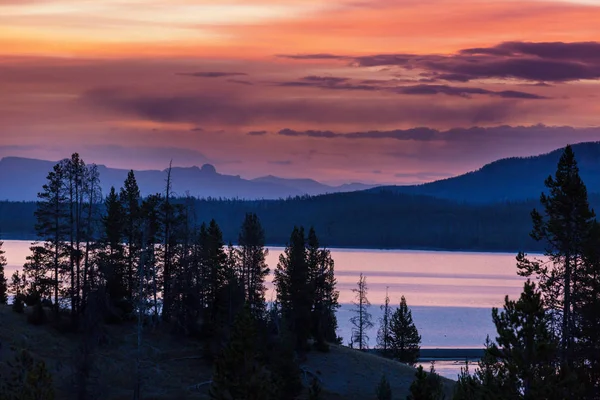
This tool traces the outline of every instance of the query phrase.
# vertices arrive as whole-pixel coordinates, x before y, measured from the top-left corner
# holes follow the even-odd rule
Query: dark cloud
[[[239,84],[244,85],[253,85],[253,83],[249,81],[236,79],[228,79],[227,82]]]
[[[269,164],[276,165],[280,165],[284,166],[287,165],[291,165],[294,163],[290,160],[284,160],[280,161],[268,161]]]
[[[470,87],[457,87],[446,85],[429,85],[425,84],[400,86],[402,85],[388,86],[392,83],[407,82],[407,80],[364,80],[357,84],[351,83],[348,78],[326,77],[307,77],[300,81],[290,81],[273,83],[274,85],[286,87],[309,87],[330,90],[367,91],[390,91],[398,94],[411,95],[430,95],[443,94],[451,96],[457,96],[468,98],[472,95],[486,95],[505,98],[532,99],[544,99],[547,97],[529,93],[517,91],[494,91],[480,88]],[[435,79],[422,79],[427,82],[435,82]]]
[[[479,95],[488,95],[506,98],[531,99],[545,99],[545,97],[529,93],[509,90],[510,91],[493,91],[481,88],[465,87],[456,87],[445,85],[415,85],[413,86],[403,86],[393,89],[395,92],[410,95],[427,95],[444,94],[452,96],[470,97],[470,95],[478,94]]]
[[[220,72],[211,71],[207,72],[203,72],[183,73],[177,73],[177,75],[184,76],[198,77],[205,78],[215,78],[224,77],[243,76],[247,76],[248,74],[247,73],[237,72]]]
[[[501,123],[509,117],[517,117],[521,115],[530,115],[531,111],[528,106],[504,99],[473,104],[455,103],[434,103],[385,97],[378,99],[364,99],[348,98],[333,102],[326,98],[280,98],[266,99],[242,98],[228,94],[165,94],[161,95],[135,94],[125,89],[100,88],[85,92],[80,98],[78,102],[97,108],[104,108],[113,113],[138,117],[159,122],[181,122],[198,124],[232,126],[261,123],[271,120],[282,122],[341,123],[366,125],[371,124],[409,123],[417,125],[427,124],[462,125]]]
[[[350,78],[341,77],[319,76],[307,76],[302,78],[302,80],[312,82],[321,82],[327,84],[337,84],[348,81],[349,79]]]
[[[332,54],[324,53],[317,53],[315,54],[298,54],[294,55],[284,54],[280,54],[276,55],[277,57],[284,58],[300,60],[319,60],[319,59],[323,60],[340,59],[350,59],[351,57]]]
[[[195,132],[204,132],[204,129],[200,127],[196,127],[191,129],[190,130],[190,131]]]
[[[443,131],[425,127],[419,128],[391,130],[387,131],[372,131],[341,133],[337,132],[312,130],[298,131],[287,128],[278,131],[279,135],[291,137],[304,137],[334,139],[340,138],[345,139],[393,139],[403,141],[413,141],[426,142],[437,141],[452,142],[477,143],[483,141],[500,141],[513,139],[524,142],[530,139],[534,138],[538,141],[546,139],[551,139],[569,137],[573,139],[573,143],[598,137],[600,133],[600,128],[553,127],[542,125],[511,127],[510,126],[455,128]],[[407,155],[403,153],[387,153],[387,155],[394,156],[401,158]]]
[[[521,42],[506,42],[492,47],[464,49],[453,55],[382,54],[353,57],[341,55],[325,54],[285,56],[294,59],[329,59],[350,60],[351,64],[362,67],[396,66],[409,70],[417,69],[424,70],[439,79],[450,81],[466,82],[477,79],[498,78],[505,79],[509,78],[542,82],[565,82],[586,79],[595,80],[600,79],[600,42],[579,42],[571,43],[555,42],[543,43]]]
[[[398,178],[410,178],[415,179],[419,181],[429,181],[436,180],[453,176],[454,175],[443,172],[435,172],[421,171],[423,172],[405,173],[396,173],[394,176]]]
[[[247,133],[247,135],[254,136],[263,136],[267,134],[268,132],[266,130],[262,130],[260,131],[251,131]]]

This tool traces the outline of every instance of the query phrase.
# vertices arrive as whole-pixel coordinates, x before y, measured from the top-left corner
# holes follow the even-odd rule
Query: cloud
[[[291,165],[294,163],[290,160],[283,160],[281,161],[268,161],[269,164],[275,165],[279,165],[284,166]]]
[[[78,100],[83,104],[97,108],[104,108],[112,113],[135,117],[162,123],[190,123],[208,125],[239,126],[276,121],[280,123],[296,122],[325,124],[330,123],[356,124],[361,126],[399,123],[421,125],[463,125],[501,123],[510,116],[528,115],[532,112],[527,106],[503,99],[472,104],[422,101],[407,100],[402,98],[392,99],[388,97],[360,99],[355,97],[341,98],[334,102],[327,98],[281,97],[263,98],[241,97],[227,93],[203,94],[135,94],[125,89],[97,88],[84,93]]]
[[[253,85],[253,83],[249,81],[245,80],[233,79],[228,79],[227,82],[239,84],[244,85]]]
[[[445,85],[416,85],[412,86],[403,86],[392,89],[398,93],[413,95],[427,95],[444,94],[452,96],[471,97],[469,96],[475,94],[484,95],[488,95],[505,98],[532,99],[545,99],[546,97],[534,94],[518,91],[509,90],[505,91],[494,91],[480,88],[466,87],[456,87]]]
[[[571,138],[573,143],[597,138],[600,133],[600,127],[587,128],[555,127],[542,125],[524,126],[505,126],[487,127],[455,128],[447,130],[438,130],[426,127],[407,129],[401,129],[385,131],[370,131],[343,133],[330,131],[309,130],[299,131],[287,128],[281,130],[277,133],[282,136],[293,137],[304,137],[328,139],[392,139],[402,141],[431,142],[435,141],[448,142],[457,142],[477,144],[483,141],[503,141],[512,140],[525,142],[531,139],[542,140],[547,140],[567,137]],[[405,153],[386,153],[391,156],[406,157]]]
[[[247,133],[247,135],[254,136],[263,136],[267,134],[268,132],[265,130],[261,130],[259,131],[251,131]]]
[[[299,60],[333,60],[350,59],[350,57],[326,53],[317,53],[315,54],[277,54],[276,57],[292,59]]]
[[[419,181],[429,181],[441,179],[446,178],[453,176],[453,174],[449,174],[444,172],[440,172],[418,171],[420,172],[402,173],[397,173],[393,175],[397,178],[408,178],[415,179]]]
[[[186,76],[206,78],[232,77],[237,76],[247,76],[248,74],[247,73],[237,72],[218,72],[213,71],[209,72],[204,72],[182,73],[178,73],[175,75]]]
[[[546,97],[535,94],[524,92],[511,90],[501,91],[496,91],[473,87],[457,87],[446,85],[428,85],[424,84],[414,85],[404,85],[388,86],[392,83],[405,82],[415,82],[410,80],[364,80],[357,84],[351,83],[348,78],[328,77],[306,77],[299,81],[290,81],[273,83],[274,85],[286,87],[310,87],[328,90],[369,91],[386,91],[406,95],[432,95],[443,94],[451,96],[457,96],[469,98],[473,95],[487,95],[495,97],[523,99],[546,99]],[[431,82],[435,82],[435,79],[423,79],[420,81]]]
[[[600,42],[575,42],[571,43],[555,42],[505,42],[491,47],[471,48],[463,49],[454,54],[447,55],[431,54],[427,55],[405,54],[381,54],[353,57],[345,55],[324,54],[284,55],[282,57],[299,60],[322,59],[348,60],[352,65],[363,67],[397,66],[408,70],[419,69],[433,74],[433,78],[451,81],[467,82],[473,80],[494,78],[546,82],[566,82],[586,79],[593,80],[600,80]]]

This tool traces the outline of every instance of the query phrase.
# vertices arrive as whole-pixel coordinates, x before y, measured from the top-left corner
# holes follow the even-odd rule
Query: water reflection
[[[361,272],[366,275],[369,290],[368,297],[373,306],[370,310],[376,327],[380,313],[379,305],[383,303],[387,287],[393,305],[399,304],[400,295],[405,295],[413,313],[413,317],[423,339],[423,347],[480,347],[488,334],[494,338],[495,331],[491,319],[491,307],[501,306],[505,295],[517,298],[522,288],[523,278],[516,275],[514,254],[411,251],[392,251],[333,249],[332,254],[335,261],[336,275],[340,292],[340,301],[343,305],[338,314],[339,332],[347,341],[350,336],[350,327],[348,321],[351,315],[352,288],[354,288]],[[29,251],[30,241],[5,241],[4,246],[8,263],[7,277],[22,266]],[[267,261],[273,271],[277,263],[282,248],[271,248]],[[371,346],[375,344],[376,333],[376,328],[369,333]],[[267,300],[273,297],[272,284],[268,283]]]

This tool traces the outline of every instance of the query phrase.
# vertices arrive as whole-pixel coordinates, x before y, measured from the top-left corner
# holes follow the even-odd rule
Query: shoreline
[[[543,255],[537,250],[502,249],[498,249],[456,248],[445,248],[423,247],[413,246],[415,247],[390,247],[368,246],[345,246],[338,245],[334,246],[325,246],[329,250],[356,251],[365,251],[414,252],[436,252],[459,253],[475,253],[509,255],[517,255],[518,251],[522,251],[528,255]],[[0,241],[9,241],[34,242],[38,239],[35,235],[23,234],[18,234],[2,233],[0,230]],[[285,248],[287,243],[270,243],[265,245],[266,248]]]

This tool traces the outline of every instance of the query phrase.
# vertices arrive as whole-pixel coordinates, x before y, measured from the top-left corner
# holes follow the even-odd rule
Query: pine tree
[[[153,321],[157,324],[159,317],[159,309],[158,294],[162,291],[160,265],[159,266],[157,243],[161,241],[162,225],[162,220],[160,216],[160,208],[163,200],[161,194],[152,194],[143,200],[140,208],[141,222],[144,229],[143,233],[144,239],[142,243],[142,251],[144,254],[145,266],[144,283],[145,297],[151,299],[153,314]]]
[[[264,296],[266,289],[264,282],[270,271],[265,259],[269,252],[265,247],[265,233],[258,217],[256,214],[248,213],[245,217],[239,236],[239,275],[245,291],[246,301],[251,311],[256,318],[262,318],[266,310],[266,305]]]
[[[390,326],[392,315],[392,309],[389,305],[390,301],[388,293],[388,288],[386,288],[386,295],[384,303],[385,304],[380,307],[383,313],[379,320],[380,324],[377,335],[377,346],[383,356],[386,357],[390,356],[391,342],[391,335]]]
[[[249,400],[267,400],[272,398],[271,375],[262,362],[257,347],[258,335],[255,321],[248,310],[244,310],[236,317],[231,338],[229,344],[215,363],[212,384],[210,390],[210,398],[216,400],[244,399]]]
[[[390,352],[392,357],[410,365],[414,365],[418,359],[420,352],[421,337],[412,319],[412,314],[407,305],[405,297],[402,295],[399,307],[393,312],[390,322],[390,337],[391,341]]]
[[[338,299],[340,294],[336,289],[336,282],[334,274],[334,263],[329,250],[320,247],[318,239],[314,228],[310,228],[307,242],[306,261],[309,271],[309,291],[313,294],[312,299],[312,327],[311,332],[319,349],[324,350],[328,349],[326,342],[338,342],[337,332],[337,324],[336,311],[339,306]]]
[[[576,365],[578,372],[578,378],[585,383],[587,398],[593,399],[596,394],[600,393],[600,223],[594,221],[588,242],[585,249],[582,279],[575,299],[578,308],[580,320],[579,329],[576,334],[578,338],[575,355]]]
[[[10,369],[10,374],[7,378],[0,381],[0,399],[5,400],[54,400],[55,394],[52,376],[43,361],[36,361],[27,350],[17,350],[13,360],[7,362]]]
[[[117,193],[114,187],[112,187],[104,203],[106,213],[102,219],[102,232],[100,245],[102,249],[100,253],[100,273],[105,283],[106,290],[109,300],[113,307],[118,307],[123,312],[132,312],[132,306],[130,302],[127,306],[125,301],[128,294],[127,289],[125,247],[123,243],[125,234],[125,211]]]
[[[227,256],[225,252],[224,243],[222,233],[215,220],[211,220],[205,232],[202,245],[202,265],[205,270],[204,274],[205,278],[206,296],[205,321],[209,324],[214,325],[218,317],[218,308],[217,295],[219,291],[225,284],[227,280],[226,272]]]
[[[308,392],[308,399],[311,400],[321,400],[322,398],[322,389],[321,385],[319,381],[316,377],[314,377],[311,382]]]
[[[124,215],[124,237],[127,249],[126,255],[127,259],[127,273],[126,277],[127,289],[127,298],[133,305],[133,301],[136,288],[136,276],[135,265],[141,245],[141,237],[140,233],[141,221],[141,208],[140,210],[141,198],[140,191],[133,170],[130,170],[119,195]]]
[[[39,239],[43,242],[44,254],[49,257],[46,261],[36,264],[42,270],[36,275],[41,276],[45,275],[48,270],[52,275],[53,308],[56,316],[59,311],[59,294],[62,289],[61,282],[62,274],[66,272],[65,259],[68,254],[66,242],[69,236],[68,213],[67,200],[64,184],[66,173],[64,163],[61,162],[55,165],[47,177],[47,181],[38,195],[37,208],[35,212],[36,222],[35,228]]]
[[[494,323],[498,332],[497,345],[492,348],[504,366],[512,382],[518,386],[515,395],[521,392],[524,399],[555,398],[566,389],[557,372],[556,360],[558,346],[549,328],[549,319],[540,293],[533,282],[527,281],[519,300],[513,301],[506,297],[503,312],[494,307],[492,315]]]
[[[172,281],[174,273],[174,262],[173,255],[176,245],[175,232],[177,221],[176,222],[175,206],[171,203],[172,189],[171,175],[172,167],[172,160],[167,170],[167,174],[164,200],[162,204],[163,228],[163,296],[162,319],[169,322],[171,316],[173,296],[172,291]]]
[[[355,299],[352,304],[356,307],[352,311],[355,315],[350,320],[351,324],[353,325],[351,342],[355,347],[355,345],[361,350],[368,349],[368,345],[369,339],[367,331],[373,327],[372,317],[368,310],[370,303],[367,297],[368,291],[366,277],[361,273],[356,289],[351,289],[355,294]]]
[[[7,304],[8,298],[7,292],[8,292],[7,282],[7,278],[5,276],[5,269],[7,262],[5,255],[4,256],[5,252],[2,248],[4,242],[0,241],[0,304]]]
[[[421,365],[418,366],[417,371],[415,375],[415,379],[412,383],[409,389],[410,393],[406,400],[443,400],[445,397],[443,391],[443,386],[441,377],[436,373],[433,362],[429,373],[426,373]]]
[[[280,257],[274,276],[274,281],[277,291],[277,300],[281,306],[283,319],[288,326],[289,331],[294,333],[296,340],[296,350],[303,352],[306,348],[311,329],[311,320],[312,296],[310,292],[310,277],[306,257],[306,241],[303,228],[294,227],[288,244],[284,252]]]
[[[577,293],[580,285],[583,248],[586,242],[595,213],[590,209],[587,196],[587,190],[579,175],[579,170],[571,147],[567,145],[559,161],[555,175],[547,178],[545,182],[549,194],[542,193],[540,201],[544,209],[543,215],[535,210],[531,213],[534,226],[531,236],[538,241],[543,241],[546,245],[545,255],[552,261],[552,265],[540,262],[530,262],[522,253],[518,256],[520,272],[522,276],[534,276],[539,279],[540,287],[550,307],[560,319],[559,335],[561,340],[560,347],[560,356],[562,363],[572,367],[577,317],[572,294]]]
[[[385,375],[382,375],[382,377],[376,389],[376,392],[377,400],[392,400],[392,392],[390,384]]]

